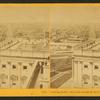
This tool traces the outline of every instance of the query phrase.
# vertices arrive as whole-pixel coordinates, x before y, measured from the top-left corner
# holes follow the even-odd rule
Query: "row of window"
[[[2,64],[2,68],[6,68],[6,64]],[[12,68],[15,69],[17,68],[16,65],[12,65]],[[42,65],[46,64],[47,66],[47,62],[41,62]],[[23,69],[27,69],[27,65],[26,67],[24,64]],[[32,66],[32,63],[30,63],[28,64]],[[10,63],[10,62],[9,61],[9,63]]]
[[[89,82],[85,82],[82,84],[87,85],[89,84]],[[98,83],[94,83],[94,86],[98,86],[99,84]]]
[[[94,69],[99,69],[99,67],[100,66],[96,65],[95,64]],[[84,68],[89,68],[89,66],[88,65],[84,65]]]
[[[16,69],[18,67],[16,65],[12,65],[12,69]],[[6,68],[7,67],[6,64],[2,64],[2,68]],[[24,64],[23,69],[27,69],[27,65],[26,67]]]
[[[17,68],[16,65],[12,65],[12,69],[16,69]],[[2,68],[6,68],[6,65],[4,64],[3,63]],[[41,69],[41,74],[43,74],[43,70],[44,71],[42,66]],[[23,66],[23,69],[27,69],[28,66]]]
[[[14,85],[12,86],[16,85],[18,85],[14,82],[10,85]],[[6,84],[8,82],[4,82],[4,81],[0,84]]]

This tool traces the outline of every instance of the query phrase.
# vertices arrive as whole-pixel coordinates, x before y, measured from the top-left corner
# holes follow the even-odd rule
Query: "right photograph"
[[[50,27],[50,53],[50,87],[53,88],[78,88],[96,88],[100,87],[100,7],[98,6],[54,6],[51,8]]]

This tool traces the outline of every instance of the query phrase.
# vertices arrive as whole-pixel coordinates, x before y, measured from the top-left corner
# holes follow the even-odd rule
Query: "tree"
[[[90,78],[90,76],[86,74],[85,73],[82,77],[82,78],[85,84]]]
[[[3,72],[0,76],[0,78],[2,82],[8,78],[9,77],[5,74]]]
[[[22,76],[21,79],[22,83],[25,84],[23,83],[27,80],[27,76]]]
[[[12,82],[13,84],[13,82],[18,80],[18,76],[17,76],[13,74],[10,76],[10,78]]]
[[[94,74],[93,79],[95,82],[99,81],[99,76],[95,75]]]

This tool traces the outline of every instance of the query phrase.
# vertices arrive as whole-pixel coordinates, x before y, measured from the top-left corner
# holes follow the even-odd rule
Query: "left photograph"
[[[44,6],[45,7],[41,6],[37,7],[38,6],[26,6],[22,5],[24,6],[0,6],[0,88],[19,88],[17,89],[24,88],[30,89],[35,88],[49,88],[50,86],[50,72],[49,53],[49,8]]]

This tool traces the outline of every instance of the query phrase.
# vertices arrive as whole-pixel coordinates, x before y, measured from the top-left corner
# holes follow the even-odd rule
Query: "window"
[[[40,84],[40,88],[43,88],[43,84]]]
[[[84,82],[84,84],[88,84],[88,82]]]
[[[6,82],[2,82],[2,84],[6,84]]]
[[[84,65],[84,68],[88,68],[88,65]]]
[[[16,69],[16,66],[14,65],[11,66],[13,67],[11,68]]]
[[[98,83],[94,83],[95,86],[98,86]]]
[[[12,83],[12,85],[16,85],[16,83]]]
[[[99,68],[96,64],[94,67],[94,69],[98,69]]]
[[[27,69],[27,66],[23,66],[23,69]]]
[[[2,68],[6,68],[6,65],[4,64],[3,63]]]

